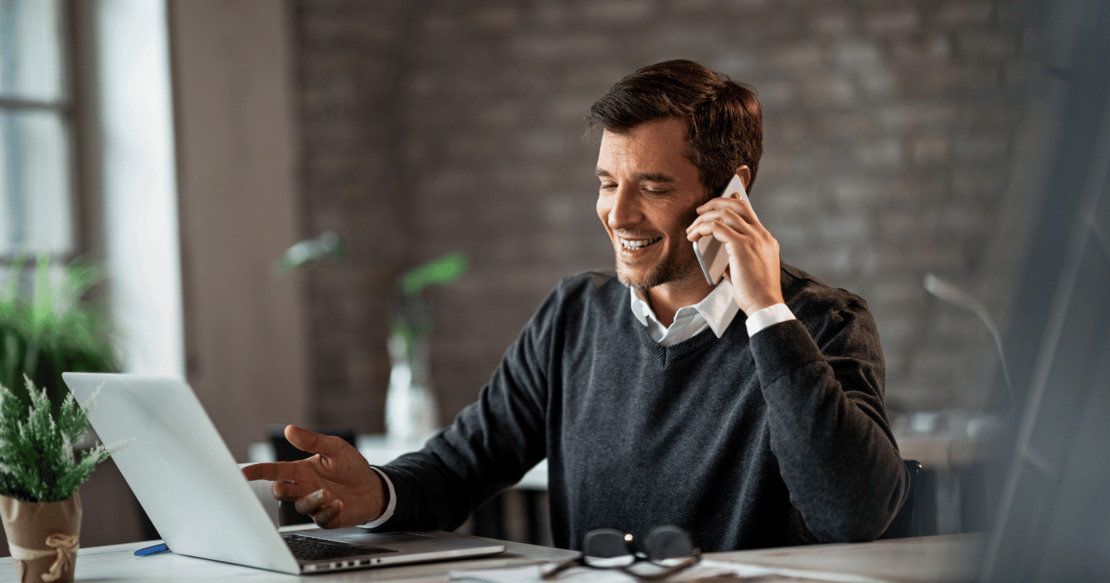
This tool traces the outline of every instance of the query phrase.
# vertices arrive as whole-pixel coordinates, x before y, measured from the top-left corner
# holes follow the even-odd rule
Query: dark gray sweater
[[[452,529],[462,524],[473,509],[512,484],[540,460],[548,458],[551,523],[556,546],[580,549],[583,534],[597,527],[612,527],[644,537],[653,527],[671,523],[686,528],[703,551],[719,551],[820,542],[871,540],[882,533],[899,508],[906,493],[907,476],[889,426],[883,399],[884,363],[875,326],[862,298],[829,286],[795,268],[783,266],[781,280],[786,303],[798,319],[770,326],[749,339],[740,313],[719,340],[710,329],[669,348],[657,344],[630,311],[628,291],[613,275],[590,273],[567,277],[546,300],[509,350],[477,402],[462,411],[452,426],[430,439],[422,451],[402,457],[382,468],[394,483],[398,498],[394,517],[379,530]]]

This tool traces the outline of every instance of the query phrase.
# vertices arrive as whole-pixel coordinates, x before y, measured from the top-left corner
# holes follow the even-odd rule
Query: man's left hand
[[[729,268],[725,275],[729,278],[734,290],[734,302],[748,315],[775,304],[784,302],[781,289],[780,276],[779,243],[759,221],[751,207],[746,201],[730,197],[716,197],[696,209],[700,216],[687,228],[688,240],[695,241],[704,236],[713,236],[724,245],[729,257]]]

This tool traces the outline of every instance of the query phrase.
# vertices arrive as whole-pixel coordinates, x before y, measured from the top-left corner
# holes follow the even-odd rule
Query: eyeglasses
[[[583,552],[580,556],[561,563],[541,575],[544,580],[552,579],[562,572],[572,567],[581,566],[597,569],[617,569],[640,579],[663,579],[690,567],[700,561],[700,549],[694,548],[688,533],[676,526],[662,526],[653,530],[647,537],[642,552],[635,549],[633,535],[609,528],[594,529],[585,535],[583,543]],[[655,565],[659,569],[632,569],[633,564],[645,562]],[[676,563],[669,559],[683,559]]]

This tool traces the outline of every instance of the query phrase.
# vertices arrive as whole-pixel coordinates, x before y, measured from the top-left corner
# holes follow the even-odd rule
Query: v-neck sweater
[[[784,265],[781,276],[784,299],[798,320],[776,323],[749,338],[740,314],[720,339],[709,329],[669,348],[656,343],[631,312],[627,289],[611,274],[589,272],[565,278],[543,303],[506,354],[476,402],[462,411],[451,426],[431,438],[420,452],[406,455],[381,468],[394,484],[398,498],[394,515],[379,530],[457,529],[478,506],[517,481],[541,459],[548,459],[550,519],[555,546],[578,549],[589,530],[606,526],[644,537],[655,526],[671,524],[685,528],[703,551],[721,551],[823,542],[871,540],[883,532],[902,504],[908,483],[883,403],[884,366],[876,326],[861,297],[827,285],[800,270]]]

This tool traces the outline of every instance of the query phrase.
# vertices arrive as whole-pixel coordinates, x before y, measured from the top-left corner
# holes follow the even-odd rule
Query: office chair
[[[880,540],[921,536],[921,516],[915,512],[918,476],[922,470],[922,466],[917,460],[903,460],[909,474],[909,491],[905,502],[888,528],[879,538]]]

